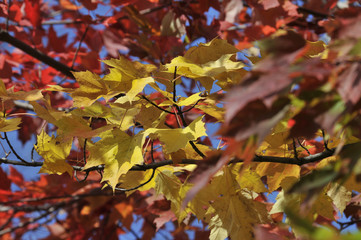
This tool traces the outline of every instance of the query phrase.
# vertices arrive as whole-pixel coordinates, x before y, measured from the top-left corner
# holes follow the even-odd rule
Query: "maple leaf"
[[[229,236],[235,239],[243,238],[251,239],[253,234],[253,224],[260,223],[265,223],[269,221],[266,206],[262,203],[253,201],[244,196],[239,192],[237,193],[233,192],[234,188],[239,188],[233,174],[225,167],[223,174],[213,179],[212,184],[215,184],[222,189],[219,190],[220,195],[215,199],[207,213],[212,216],[209,223],[209,226],[211,230],[210,239],[219,239],[220,236]]]
[[[116,127],[115,129],[104,132],[99,135],[102,139],[95,143],[89,143],[88,150],[90,153],[88,161],[84,168],[86,169],[103,164],[105,165],[104,172],[102,180],[103,182],[108,181],[111,187],[114,189],[121,175],[127,173],[130,168],[136,164],[140,164],[144,162],[142,149],[145,139],[145,133],[139,133],[134,136],[130,136]]]
[[[7,119],[3,117],[1,117],[0,120],[0,132],[8,132],[16,130],[20,128],[19,126],[21,123],[21,118],[17,118]]]
[[[23,91],[15,91],[13,86],[7,90],[3,81],[0,81],[0,98],[4,100],[15,100],[34,101],[39,100],[43,98],[43,94],[42,96],[41,90],[34,90],[25,92]]]
[[[202,121],[203,117],[201,116],[196,119],[184,129],[179,128],[177,129],[162,129],[150,128],[145,131],[146,135],[154,134],[158,137],[160,141],[164,143],[165,152],[169,153],[174,152],[180,149],[185,147],[189,141],[195,140],[203,136],[207,136],[204,122]]]
[[[110,66],[114,68],[110,68],[110,73],[105,76],[104,80],[107,84],[108,88],[115,92],[115,91],[122,92],[126,92],[126,97],[127,95],[129,101],[132,101],[137,94],[142,91],[145,86],[150,83],[154,81],[150,74],[157,68],[153,65],[149,64],[142,64],[138,62],[132,62],[128,60],[123,57],[117,59],[105,60],[101,61]]]
[[[181,206],[182,206],[182,202],[185,195],[185,194],[189,188],[189,186],[185,185],[183,185],[181,181],[175,176],[173,172],[169,170],[165,170],[158,174],[155,180],[156,185],[155,186],[155,191],[159,194],[163,194],[166,198],[166,199],[171,201],[171,208],[180,221],[181,221],[186,217],[187,213]]]
[[[74,107],[82,107],[89,106],[101,97],[102,97],[108,93],[107,87],[104,81],[97,75],[88,71],[83,72],[73,72],[73,74],[79,84],[79,88],[75,89],[71,94],[71,95],[74,100]]]
[[[184,76],[192,78],[196,80],[201,79],[202,84],[206,87],[206,90],[210,91],[211,88],[216,76],[224,72],[240,69],[246,65],[236,60],[235,56],[238,51],[235,47],[229,44],[223,40],[215,39],[210,42],[206,44],[200,44],[199,46],[190,48],[183,57],[178,57],[172,60],[171,63],[165,65],[169,72],[174,72],[177,66],[177,73]]]
[[[41,25],[42,17],[41,19],[40,8],[40,1],[34,0],[26,0],[25,3],[25,9],[27,18],[28,18],[34,27],[38,27]]]
[[[39,172],[40,173],[58,174],[59,175],[65,172],[69,173],[71,177],[73,173],[73,168],[65,161],[70,152],[72,144],[72,139],[68,139],[66,140],[60,137],[56,137],[47,135],[43,130],[37,137],[37,144],[35,147],[36,151],[44,158],[44,162]]]

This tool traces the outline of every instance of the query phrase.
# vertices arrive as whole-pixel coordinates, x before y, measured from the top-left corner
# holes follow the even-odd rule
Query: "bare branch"
[[[55,69],[72,79],[74,79],[74,75],[70,72],[75,70],[67,66],[60,62],[59,62],[43,53],[23,42],[14,37],[13,37],[8,33],[0,29],[0,41],[6,42],[15,47],[18,48],[24,52],[44,63]]]
[[[149,99],[143,95],[140,96],[147,101],[158,109],[167,113],[175,115],[175,113],[167,110],[160,107]]]
[[[29,163],[20,156],[18,154],[13,147],[10,141],[9,140],[6,132],[4,132],[4,137],[13,154],[22,162],[26,164],[27,164]]]
[[[146,181],[140,184],[139,185],[132,188],[127,189],[115,187],[115,190],[118,191],[124,192],[131,191],[138,189],[143,186],[150,182],[154,177],[155,173],[155,168],[152,169],[152,174],[150,178]]]
[[[270,156],[261,156],[257,155],[253,158],[253,162],[271,162],[276,163],[297,165],[301,166],[302,165],[319,161],[333,155],[336,149],[337,148],[333,148],[329,150],[304,157],[298,158]],[[164,160],[166,161],[156,162],[144,165],[136,165],[131,168],[130,171],[145,171],[151,169],[155,169],[163,166],[175,164],[172,160]],[[41,162],[30,162],[26,163],[14,160],[10,160],[6,158],[0,158],[0,163],[33,167],[39,167],[44,164]],[[78,166],[72,166],[74,170],[79,171],[83,171],[87,172],[94,171],[100,171],[104,170],[105,165],[99,165],[84,170],[84,167]],[[182,159],[179,164],[198,164],[204,161],[203,160],[189,159]],[[243,162],[243,159],[234,158],[229,162],[230,164],[235,163]],[[343,149],[346,149],[358,143],[346,144],[348,145],[343,146]]]

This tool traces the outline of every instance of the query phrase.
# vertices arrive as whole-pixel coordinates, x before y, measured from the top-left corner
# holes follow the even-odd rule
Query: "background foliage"
[[[351,226],[361,227],[360,188],[361,161],[360,125],[361,93],[361,12],[359,1],[226,0],[222,1],[113,0],[109,1],[68,0],[50,1],[29,0],[13,1],[0,2],[0,79],[1,116],[0,121],[2,156],[0,172],[0,234],[3,239],[26,239],[33,233],[41,239],[117,239],[121,236],[138,239],[225,239],[357,239],[361,234],[356,229],[351,235],[341,232]],[[22,151],[7,134],[17,130],[20,143],[35,145],[29,152]],[[36,176],[26,173],[30,167],[40,171]]]

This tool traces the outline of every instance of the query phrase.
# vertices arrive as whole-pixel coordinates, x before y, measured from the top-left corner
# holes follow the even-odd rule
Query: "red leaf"
[[[89,10],[95,10],[97,7],[98,3],[97,1],[89,0],[79,0],[79,1],[83,6]]]
[[[112,57],[118,57],[119,55],[119,51],[123,51],[127,52],[130,50],[123,44],[122,43],[123,41],[121,37],[116,33],[110,30],[106,29],[103,34],[103,41],[106,48],[109,53]]]
[[[0,78],[10,78],[12,75],[12,67],[6,60],[4,55],[0,55]]]
[[[22,16],[21,10],[19,6],[14,4],[12,4],[10,8],[9,18],[16,22],[19,22],[21,20]]]
[[[91,52],[85,54],[87,55],[82,55],[81,58],[82,65],[86,67],[86,69],[87,69],[96,73],[97,72],[100,70],[100,65],[99,56],[98,52],[93,51]]]
[[[12,182],[19,186],[22,186],[24,182],[24,179],[21,173],[18,172],[14,167],[10,166],[9,165],[10,173],[8,177]]]
[[[49,39],[49,47],[55,51],[56,52],[61,53],[66,51],[65,49],[65,45],[67,41],[67,35],[64,35],[60,37],[58,37],[52,26],[50,26],[48,35]]]
[[[7,175],[1,167],[0,170],[0,189],[5,190],[10,190],[11,182],[11,181],[8,177]]]
[[[40,5],[40,1],[42,0],[25,0],[25,10],[27,18],[28,18],[34,27],[38,27],[41,26],[42,18],[41,19]]]

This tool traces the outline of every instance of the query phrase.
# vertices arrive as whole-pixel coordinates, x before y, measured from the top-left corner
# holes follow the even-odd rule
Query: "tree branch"
[[[253,158],[253,162],[268,162],[286,164],[299,165],[299,166],[319,161],[333,155],[336,149],[337,148],[333,148],[329,150],[304,157],[299,158],[291,157],[264,156],[257,155]],[[164,161],[151,163],[144,165],[136,165],[131,168],[130,171],[144,171],[158,168],[163,166],[175,164],[172,160],[166,160]],[[35,167],[40,167],[44,164],[41,162],[32,162],[26,163],[14,160],[10,160],[6,158],[0,158],[0,164],[3,163],[7,164],[24,166]],[[72,166],[73,169],[77,171],[83,171],[87,172],[94,171],[100,171],[105,169],[104,165],[99,165],[84,170],[84,167],[78,166]],[[189,159],[182,159],[179,164],[199,164],[203,162],[203,160]],[[228,163],[230,164],[244,162],[243,159],[234,158]],[[348,145],[343,146],[343,149],[346,149],[358,143],[346,144]]]
[[[59,62],[43,53],[23,42],[13,37],[8,33],[0,29],[0,41],[6,42],[15,47],[18,48],[24,52],[44,63],[55,69],[72,79],[74,79],[74,77],[71,71],[75,71],[73,69],[60,62]]]

